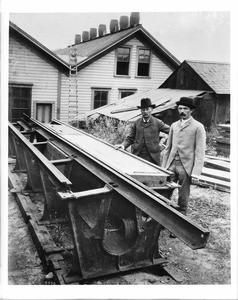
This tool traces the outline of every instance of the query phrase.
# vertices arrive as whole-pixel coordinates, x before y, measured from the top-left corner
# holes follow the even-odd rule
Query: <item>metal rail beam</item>
[[[205,230],[168,205],[164,202],[170,202],[166,198],[134,179],[130,176],[123,173],[121,171],[111,167],[110,164],[106,164],[75,145],[54,132],[43,124],[31,118],[31,121],[37,125],[36,131],[61,149],[70,156],[73,156],[75,161],[83,166],[102,180],[105,184],[109,184],[119,194],[151,217],[174,234],[186,244],[193,249],[197,249],[205,247],[209,234],[209,232]]]

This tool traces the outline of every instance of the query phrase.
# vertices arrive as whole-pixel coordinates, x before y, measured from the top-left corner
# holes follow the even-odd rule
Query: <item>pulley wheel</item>
[[[121,255],[129,251],[134,244],[137,236],[136,224],[134,220],[129,218],[125,219],[120,219],[117,217],[112,217],[111,219],[106,222],[104,232],[105,232],[103,241],[102,242],[103,247],[105,251],[112,255]]]

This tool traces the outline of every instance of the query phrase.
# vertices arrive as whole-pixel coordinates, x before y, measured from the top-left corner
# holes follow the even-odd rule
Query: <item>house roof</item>
[[[179,60],[176,58],[161,44],[140,24],[135,26],[131,26],[127,28],[92,39],[88,41],[80,42],[82,43],[72,45],[66,48],[57,50],[55,52],[59,57],[66,58],[69,62],[69,55],[70,47],[73,46],[77,48],[77,56],[78,60],[77,67],[81,66],[93,59],[106,52],[111,50],[115,47],[133,37],[136,36],[143,39],[148,43],[155,49],[156,53],[161,53],[168,63],[174,67],[172,68],[177,68],[180,64]]]
[[[186,60],[185,62],[192,67],[195,72],[210,86],[212,90],[216,92],[218,94],[229,94],[230,92],[230,64],[228,63],[216,62],[208,62],[198,61]]]
[[[89,117],[95,115],[103,115],[114,118],[124,121],[132,121],[140,117],[141,113],[139,109],[136,107],[140,105],[140,100],[147,97],[151,99],[152,103],[156,105],[156,108],[153,109],[153,115],[157,114],[168,109],[175,108],[176,106],[176,102],[183,96],[193,97],[201,96],[206,93],[205,91],[191,90],[169,89],[165,88],[153,89],[140,93],[131,95],[127,97],[121,99],[115,103],[110,104],[91,111],[85,116]]]
[[[31,36],[16,25],[10,21],[9,22],[9,34],[14,33],[21,37],[22,38],[27,42],[29,43],[34,47],[35,47],[42,53],[52,61],[52,59],[54,63],[62,67],[69,69],[69,64],[62,59],[53,52],[46,47],[38,41]]]

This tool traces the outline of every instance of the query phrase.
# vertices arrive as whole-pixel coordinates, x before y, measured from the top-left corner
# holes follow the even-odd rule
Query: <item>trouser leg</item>
[[[174,173],[171,177],[171,181],[177,182],[181,187],[179,188],[178,193],[178,203],[179,207],[178,211],[179,211],[185,215],[187,214],[188,202],[189,201],[190,189],[191,180],[189,175],[186,172],[180,160],[173,160],[168,170],[172,171]]]
[[[185,215],[187,214],[188,205],[190,193],[190,189],[191,179],[189,175],[186,172],[180,160],[178,160],[177,163],[178,180],[178,184],[182,187],[179,190],[179,197],[178,199],[179,211]]]

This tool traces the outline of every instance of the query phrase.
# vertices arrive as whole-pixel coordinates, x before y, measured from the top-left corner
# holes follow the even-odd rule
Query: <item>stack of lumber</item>
[[[230,190],[230,160],[226,158],[210,156],[206,155],[205,160],[204,167],[203,167],[201,176],[199,178],[199,182],[195,183],[202,186],[211,187],[218,190],[229,192]]]
[[[230,125],[226,124],[218,124],[217,127],[218,132],[218,136],[215,138],[215,142],[214,146],[216,151],[218,155],[229,155],[230,153]]]

